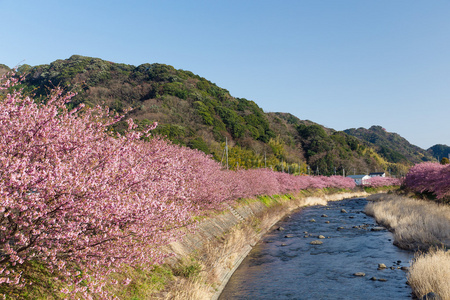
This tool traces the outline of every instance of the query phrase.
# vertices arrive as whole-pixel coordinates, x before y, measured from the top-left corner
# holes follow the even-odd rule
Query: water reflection
[[[392,234],[386,230],[372,231],[377,226],[373,219],[362,213],[367,200],[363,199],[352,199],[335,202],[330,202],[328,206],[314,206],[299,211],[277,224],[274,228],[281,227],[285,230],[274,230],[267,234],[254,248],[233,275],[221,295],[219,300],[238,299],[406,299],[411,299],[411,290],[406,284],[406,273],[399,268],[408,266],[413,256],[412,252],[403,251],[392,245]],[[378,270],[378,263],[383,263],[389,268]],[[365,277],[355,277],[355,272],[365,272]],[[323,241],[321,245],[309,244],[315,240]],[[319,240],[319,234],[324,237]]]

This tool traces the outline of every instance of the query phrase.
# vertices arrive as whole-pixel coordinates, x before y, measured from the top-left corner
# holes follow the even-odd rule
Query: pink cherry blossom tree
[[[108,127],[121,119],[102,108],[86,108],[81,105],[76,110],[68,111],[65,105],[73,95],[63,95],[60,89],[55,90],[44,104],[38,104],[17,89],[17,79],[9,77],[4,79],[3,91],[9,90],[1,100],[0,129],[0,283],[23,285],[24,281],[16,270],[18,265],[31,261],[39,261],[51,270],[55,270],[73,282],[72,289],[63,292],[80,293],[101,293],[107,275],[123,264],[149,266],[162,261],[163,255],[158,251],[158,247],[178,238],[181,231],[174,230],[191,224],[193,214],[205,209],[217,208],[224,197],[217,194],[219,184],[214,187],[214,180],[220,177],[220,166],[201,152],[172,145],[159,138],[151,138],[148,143],[141,140],[144,135],[149,135],[151,127],[143,132],[136,132],[133,121],[129,120],[129,131],[124,135],[114,135],[108,131]],[[84,280],[88,285],[79,285]]]
[[[429,192],[435,194],[439,200],[440,199],[450,196],[450,165],[442,165],[438,163],[426,162],[424,163],[418,164],[412,167],[409,171],[405,178],[405,185],[413,191],[421,193],[425,192]]]
[[[403,180],[399,178],[385,177],[375,176],[364,181],[364,186],[376,188],[378,187],[391,186],[399,186],[402,184]]]

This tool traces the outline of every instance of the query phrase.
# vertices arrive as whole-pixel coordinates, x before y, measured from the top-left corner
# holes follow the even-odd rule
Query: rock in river
[[[429,293],[425,295],[420,299],[425,300],[441,300],[442,298],[437,294],[433,292],[429,292]]]
[[[381,231],[385,229],[384,227],[374,227],[370,230],[373,231]]]

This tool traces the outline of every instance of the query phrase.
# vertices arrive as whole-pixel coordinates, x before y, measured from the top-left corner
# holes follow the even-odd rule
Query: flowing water
[[[408,267],[414,253],[399,249],[392,244],[393,236],[389,231],[379,228],[374,219],[362,213],[367,201],[363,198],[331,202],[326,206],[315,206],[302,209],[281,221],[257,244],[233,275],[221,295],[219,300],[243,299],[412,299],[411,290],[406,283],[406,272],[400,267]],[[311,242],[316,240],[324,243],[312,246]],[[378,269],[380,263],[386,264],[386,269]],[[358,272],[364,272],[365,276],[354,276]],[[319,234],[326,238],[318,239]]]

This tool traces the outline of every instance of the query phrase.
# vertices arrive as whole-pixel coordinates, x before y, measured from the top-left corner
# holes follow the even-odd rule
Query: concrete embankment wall
[[[197,280],[198,288],[205,291],[200,298],[205,299],[217,299],[231,276],[256,243],[281,219],[301,207],[313,205],[326,205],[328,201],[336,201],[348,198],[367,197],[367,193],[363,192],[324,194],[318,193],[307,196],[301,193],[290,197],[280,197],[268,205],[256,200],[237,203],[218,215],[212,216],[204,220],[199,224],[195,234],[188,234],[181,241],[170,244],[167,250],[175,255],[167,263],[175,264],[187,258],[198,261],[202,265],[201,280]]]

